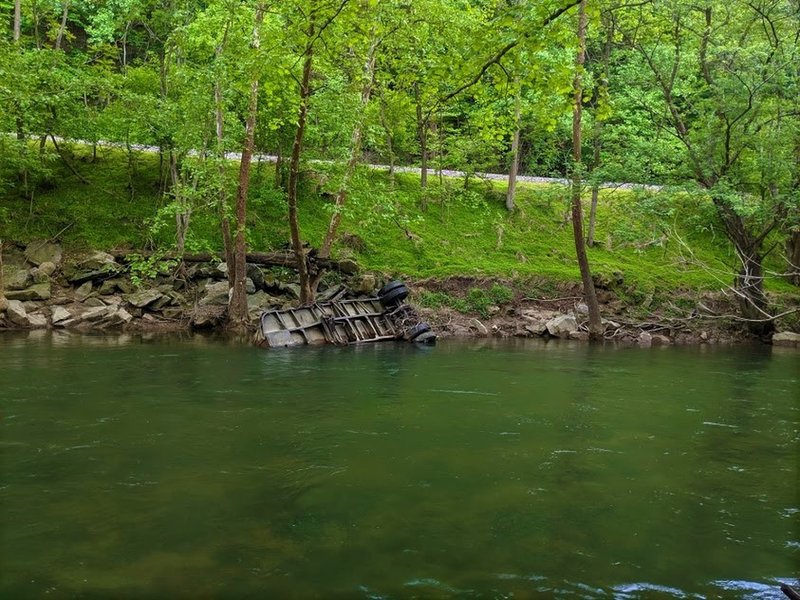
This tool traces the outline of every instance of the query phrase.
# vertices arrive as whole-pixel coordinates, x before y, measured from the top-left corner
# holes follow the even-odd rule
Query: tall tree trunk
[[[245,236],[246,230],[247,198],[249,183],[250,164],[254,148],[254,139],[256,123],[259,79],[257,74],[253,74],[251,79],[247,116],[245,126],[245,137],[241,155],[236,201],[236,227],[233,257],[233,267],[234,271],[232,293],[229,311],[229,319],[233,329],[240,331],[246,330],[248,319],[248,310],[245,284],[246,276],[246,245]],[[260,2],[256,9],[255,19],[252,37],[252,48],[257,51],[260,46],[260,26],[263,20],[264,4]]]
[[[214,84],[215,124],[216,150],[218,163],[219,187],[218,201],[219,205],[219,214],[225,260],[228,267],[227,276],[230,288],[233,288],[234,280],[234,259],[233,242],[228,214],[228,197],[225,184],[225,176],[226,168],[224,134],[224,106],[222,88],[221,75],[217,73]],[[229,23],[227,23],[221,43],[215,48],[215,57],[218,63],[221,61],[222,53],[227,41]]]
[[[581,128],[583,87],[582,86],[582,74],[585,58],[587,17],[585,8],[586,0],[582,0],[579,5],[578,48],[576,59],[576,72],[574,82],[573,133],[573,152],[574,166],[571,195],[573,231],[577,257],[581,275],[585,299],[589,314],[589,334],[591,339],[596,340],[601,339],[603,332],[599,308],[591,273],[583,235],[583,219],[581,197]]]
[[[515,196],[519,162],[521,126],[520,121],[521,97],[521,91],[518,87],[515,99],[515,111],[514,115],[515,123],[515,128],[512,140],[511,151],[511,162],[508,179],[508,183],[506,199],[506,207],[509,212],[513,211],[515,207]]]
[[[66,0],[63,5],[62,16],[60,26],[55,40],[54,47],[56,50],[60,50],[62,44],[63,38],[66,28],[67,21],[70,4],[70,0]]]
[[[21,35],[21,0],[15,0],[14,7],[13,30],[13,40],[15,43],[19,42]]]
[[[308,266],[302,240],[300,236],[297,205],[297,191],[300,169],[300,159],[308,112],[308,105],[311,92],[310,82],[313,62],[313,43],[315,32],[315,27],[312,13],[307,35],[309,40],[304,52],[304,60],[302,78],[300,88],[300,102],[294,140],[291,153],[288,192],[289,221],[292,246],[296,257],[300,288],[300,302],[303,306],[313,303],[314,296],[312,291]]]

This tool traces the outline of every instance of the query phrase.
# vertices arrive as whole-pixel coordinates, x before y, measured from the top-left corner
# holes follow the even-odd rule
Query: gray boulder
[[[113,310],[106,318],[106,323],[111,326],[117,326],[124,325],[132,321],[133,317],[128,311],[123,308],[118,308]]]
[[[293,299],[300,299],[300,285],[293,283],[286,283],[278,282],[278,288],[281,294],[285,295]]]
[[[7,309],[6,310],[6,316],[11,323],[22,327],[27,327],[29,324],[29,320],[28,315],[21,301],[17,300],[9,300]]]
[[[360,277],[356,278],[352,286],[352,289],[355,293],[369,295],[374,294],[377,284],[376,277],[372,274],[365,274]]]
[[[48,300],[51,296],[51,291],[50,282],[45,283],[38,283],[26,289],[10,291],[6,292],[6,297],[10,300],[31,301]]]
[[[30,274],[34,283],[38,284],[45,283],[49,283],[50,279],[47,273],[42,270],[38,267],[35,267],[29,271]]]
[[[229,301],[229,290],[228,283],[226,280],[207,284],[204,290],[204,297],[200,300],[199,304],[203,306],[210,305],[220,306],[227,305]]]
[[[643,347],[649,347],[652,345],[653,341],[652,335],[646,331],[642,331],[639,335],[637,339],[639,345]]]
[[[125,296],[128,303],[137,308],[144,308],[159,301],[164,295],[159,290],[153,289],[147,289]]]
[[[112,255],[104,252],[97,252],[68,270],[67,279],[73,284],[78,285],[88,281],[103,280],[115,275],[123,270],[123,267],[117,263]]]
[[[560,315],[556,311],[538,310],[527,309],[520,312],[520,316],[525,320],[524,330],[535,336],[541,336],[547,334],[547,323],[551,320]]]
[[[51,321],[53,325],[57,325],[72,318],[72,314],[68,310],[61,306],[56,306],[52,308]]]
[[[568,338],[572,332],[575,332],[579,330],[577,322],[574,316],[570,315],[560,315],[550,320],[546,323],[546,330],[551,336],[563,338]]]
[[[280,306],[282,303],[281,299],[272,296],[263,291],[260,290],[255,293],[247,297],[248,311],[252,319],[262,311],[268,308]]]
[[[61,246],[57,244],[46,241],[34,241],[28,245],[24,253],[26,260],[31,263],[38,266],[44,263],[50,263],[54,265],[60,264],[63,254]]]
[[[359,270],[359,266],[354,260],[350,259],[345,259],[338,261],[337,265],[340,271],[346,274],[356,274]]]
[[[38,266],[39,271],[46,274],[48,277],[52,276],[55,271],[57,270],[57,266],[53,262],[47,261]]]
[[[250,263],[246,263],[246,274],[248,278],[250,278],[257,289],[263,289],[265,284],[265,280],[264,275],[261,269],[257,265]]]
[[[9,303],[8,299],[1,293],[0,294],[0,313],[4,313],[7,310]]]
[[[772,335],[772,344],[776,346],[796,347],[800,347],[800,333],[788,332],[779,332]]]
[[[116,279],[109,279],[102,282],[98,290],[99,295],[109,295],[119,290],[117,283],[120,280]]]
[[[87,281],[79,286],[75,291],[74,297],[77,301],[82,302],[86,300],[92,292],[92,285],[91,281]]]
[[[32,283],[32,279],[27,269],[17,269],[5,274],[4,279],[4,285],[7,290],[22,290],[28,287]]]
[[[92,323],[96,323],[105,319],[113,315],[116,311],[116,307],[106,306],[95,307],[81,314],[78,318],[85,322]]]
[[[40,313],[34,313],[28,315],[29,326],[36,329],[46,328],[48,323],[46,316]]]

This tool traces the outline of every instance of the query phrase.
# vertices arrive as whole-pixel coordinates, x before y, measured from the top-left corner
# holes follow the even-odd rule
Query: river
[[[765,347],[620,348],[561,342],[511,341],[443,342],[432,348],[389,343],[357,347],[266,350],[198,336],[97,336],[38,332],[0,335],[0,475],[0,598],[38,597],[506,598],[515,597],[606,598],[780,598],[779,582],[797,585],[800,571],[800,357],[795,350]]]

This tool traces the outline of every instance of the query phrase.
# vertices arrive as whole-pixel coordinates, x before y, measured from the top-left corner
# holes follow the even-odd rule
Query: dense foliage
[[[679,186],[708,215],[703,227],[721,229],[734,251],[729,265],[747,317],[760,320],[767,308],[763,295],[764,259],[772,251],[783,253],[780,271],[799,282],[800,236],[800,5],[790,0],[617,3],[604,0],[585,0],[589,19],[586,62],[583,68],[584,158],[578,166],[573,163],[571,120],[577,21],[577,0],[206,0],[200,3],[183,0],[2,0],[0,10],[8,26],[0,43],[0,170],[0,195],[29,201],[31,210],[64,167],[82,179],[70,142],[117,144],[126,154],[127,196],[134,199],[140,168],[139,145],[153,146],[159,154],[156,228],[173,227],[179,252],[206,237],[193,235],[193,223],[213,217],[227,228],[226,247],[238,230],[249,234],[243,219],[233,219],[236,175],[226,167],[225,154],[246,149],[248,123],[253,122],[253,151],[277,157],[273,187],[248,190],[239,172],[239,209],[245,210],[247,198],[268,199],[272,210],[288,205],[290,221],[297,221],[295,185],[311,159],[337,160],[315,189],[330,214],[339,217],[364,193],[356,166],[360,161],[422,166],[419,201],[423,211],[436,202],[444,212],[452,187],[428,185],[428,170],[458,169],[467,174],[507,171],[518,151],[519,173],[567,177],[576,169],[589,181],[622,181]],[[311,244],[325,248],[341,243],[337,219]],[[250,220],[263,218],[264,207],[250,205]],[[381,212],[403,212],[390,203]],[[95,186],[87,194],[109,194]],[[469,197],[467,180],[460,196]]]

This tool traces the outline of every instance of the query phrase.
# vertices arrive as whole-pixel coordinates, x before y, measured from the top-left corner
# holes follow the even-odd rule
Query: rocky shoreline
[[[25,246],[5,246],[2,257],[2,287],[0,291],[0,330],[48,329],[81,331],[175,331],[224,329],[229,295],[226,263],[216,260],[192,264],[176,271],[174,263],[147,262],[147,269],[106,252],[98,251],[66,256],[60,244],[38,240]],[[587,340],[585,306],[579,300],[577,290],[560,290],[562,297],[532,299],[517,294],[505,304],[487,306],[482,314],[465,314],[447,307],[417,309],[440,337],[509,337]],[[626,306],[609,290],[602,290],[607,340],[642,346],[753,341],[735,327],[725,321],[665,319],[640,322],[631,320]],[[299,289],[288,269],[276,269],[248,263],[246,281],[251,329],[255,332],[261,311],[287,308],[298,305]],[[371,297],[388,278],[380,274],[359,272],[356,264],[349,260],[326,285],[320,286],[319,302],[335,297]],[[469,286],[489,285],[487,280],[464,279],[407,281],[413,304],[427,292],[462,292]],[[773,335],[772,344],[800,348],[800,334],[786,330]],[[712,301],[706,298],[702,305],[705,309]]]

